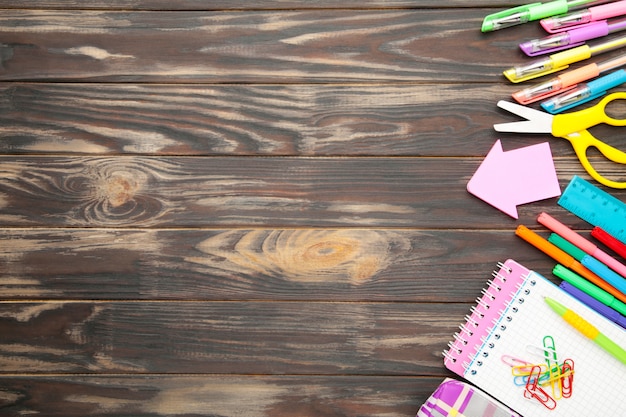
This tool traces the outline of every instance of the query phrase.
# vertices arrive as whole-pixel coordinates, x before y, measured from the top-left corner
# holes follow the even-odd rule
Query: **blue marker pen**
[[[602,96],[609,90],[620,85],[626,81],[626,72],[623,68],[601,77],[587,83],[581,84],[577,87],[562,94],[549,99],[541,103],[541,107],[552,114],[556,114],[592,100]]]
[[[580,263],[584,266],[603,279],[607,283],[623,293],[626,293],[626,280],[597,259],[589,255],[587,255],[581,259]]]

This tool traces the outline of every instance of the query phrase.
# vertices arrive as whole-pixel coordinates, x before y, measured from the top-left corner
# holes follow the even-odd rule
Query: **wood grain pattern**
[[[308,2],[303,5],[302,1],[294,0],[213,0],[209,2],[202,0],[181,0],[174,2],[170,2],[163,0],[112,0],[105,2],[94,0],[85,0],[78,2],[71,0],[0,0],[0,7],[10,9],[58,9],[65,10],[69,9],[126,10],[194,10],[202,11],[211,10],[258,10],[305,9],[383,9],[406,8],[438,8],[461,7],[492,7],[501,8],[520,4],[514,0],[484,0],[474,1],[470,3],[466,0],[448,0],[445,4],[432,0],[369,0],[365,3],[361,1],[349,0],[339,3],[329,0],[317,0],[313,2]]]
[[[102,373],[207,373],[365,375],[442,375],[442,351],[469,308],[466,304],[413,303],[229,302],[210,303],[200,302],[152,302],[146,303],[100,302],[61,302],[41,304],[0,304],[0,330],[3,335],[0,348],[3,372]]]
[[[528,138],[521,135],[496,133],[492,127],[495,120],[508,121],[515,119],[492,104],[496,101],[511,94],[511,87],[498,84],[345,85],[229,85],[201,86],[195,85],[45,84],[11,83],[0,87],[0,152],[7,154],[112,154],[185,155],[378,156],[462,156],[484,157],[497,138],[503,138],[505,150],[528,145]],[[621,129],[600,126],[593,131],[604,140],[617,146],[621,138]],[[553,156],[573,156],[573,151],[566,141],[553,138],[550,142]],[[545,135],[535,135],[537,143],[547,140]]]
[[[420,404],[426,400],[432,391],[432,386],[439,383],[441,377],[380,377],[364,376],[352,377],[300,376],[240,376],[222,375],[196,376],[147,375],[139,377],[121,376],[60,376],[28,378],[8,377],[0,378],[0,408],[5,416],[19,416],[38,413],[53,417],[79,417],[87,415],[110,416],[148,416],[153,417],[177,415],[207,415],[210,411],[214,415],[259,417],[268,415],[275,416],[313,416],[384,415],[394,417],[414,415],[417,410],[416,403]]]
[[[471,302],[484,286],[496,259],[504,259],[513,252],[520,262],[532,263],[537,271],[549,276],[553,263],[514,235],[512,229],[503,231],[358,229],[340,229],[136,230],[85,230],[63,229],[44,230],[18,229],[0,231],[0,266],[2,283],[0,297],[7,299],[79,300],[84,299],[155,300],[268,300],[428,302]],[[475,245],[476,241],[491,243],[487,252],[484,245]]]
[[[500,77],[503,69],[522,59],[516,45],[520,37],[539,35],[537,27],[522,27],[522,33],[502,32],[491,42],[486,42],[478,28],[487,9],[452,9],[443,14],[437,10],[380,10],[355,12],[351,10],[326,10],[212,13],[188,12],[165,12],[45,11],[8,10],[0,16],[0,35],[3,39],[0,70],[0,80],[27,80],[137,82],[251,83],[390,82],[490,82]],[[448,52],[450,45],[469,45],[452,53]],[[502,68],[507,59],[511,64]]]
[[[11,84],[0,87],[0,152],[5,153],[51,153],[197,155],[375,155],[479,156],[488,150],[496,136],[487,121],[497,118],[497,109],[490,105],[496,97],[508,94],[501,86],[416,85],[358,86],[310,85],[232,85],[200,86],[196,85],[54,84]]]
[[[0,214],[0,224],[17,226],[138,227],[202,227],[208,225],[266,226],[271,227],[304,225],[320,227],[352,226],[446,228],[510,227],[509,218],[491,209],[465,191],[466,184],[481,161],[477,158],[278,158],[212,158],[88,157],[51,157],[0,157],[0,200],[3,210]],[[555,162],[563,179],[581,173],[579,161],[569,158]],[[522,206],[520,219],[534,223],[537,210],[554,206],[554,198],[537,203],[530,209]],[[593,163],[605,172],[620,173],[620,167],[600,159]]]

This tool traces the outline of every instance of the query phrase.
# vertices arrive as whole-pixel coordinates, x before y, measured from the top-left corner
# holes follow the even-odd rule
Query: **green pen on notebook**
[[[617,299],[612,295],[562,265],[557,264],[552,271],[555,276],[568,282],[574,286],[602,303],[624,315],[626,315],[626,304]]]
[[[602,333],[594,326],[575,312],[553,299],[548,297],[544,297],[545,301],[551,309],[564,319],[568,323],[583,335],[593,341],[599,346],[618,360],[623,364],[626,364],[626,352],[625,350]]]

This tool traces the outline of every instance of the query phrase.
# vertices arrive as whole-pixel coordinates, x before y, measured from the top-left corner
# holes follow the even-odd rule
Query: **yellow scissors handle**
[[[554,116],[552,128],[552,135],[556,137],[564,137],[576,132],[581,132],[593,126],[603,123],[615,126],[626,126],[626,119],[618,119],[608,116],[605,111],[606,106],[612,101],[621,99],[626,101],[626,92],[619,92],[610,94],[604,98],[595,106],[578,111]]]
[[[626,182],[619,182],[610,180],[605,178],[596,171],[592,166],[587,157],[587,150],[590,146],[594,147],[610,160],[620,164],[626,164],[626,153],[607,144],[597,139],[588,131],[586,130],[569,135],[563,137],[570,141],[575,151],[578,158],[585,169],[596,181],[608,187],[622,189],[626,188]]]

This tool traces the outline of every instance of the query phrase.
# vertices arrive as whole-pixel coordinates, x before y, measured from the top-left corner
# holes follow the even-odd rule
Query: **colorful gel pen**
[[[566,281],[562,281],[559,287],[567,293],[599,314],[626,329],[626,318],[618,312],[607,306]]]
[[[553,217],[543,211],[537,218],[538,222],[579,248],[586,253],[598,259],[619,274],[626,278],[626,266],[599,248],[593,243],[571,229]]]
[[[626,364],[626,351],[616,343],[610,339],[589,322],[572,310],[568,308],[552,298],[545,297],[544,300],[552,310],[564,319],[569,324],[583,335],[593,341],[599,346],[618,360],[623,364]]]
[[[542,108],[552,114],[557,114],[598,98],[606,94],[609,90],[626,82],[626,72],[623,68],[607,75],[586,83],[581,84],[576,87],[549,99],[541,103]]]
[[[583,251],[554,232],[549,238],[548,241],[571,256],[585,267],[598,276],[614,288],[626,294],[626,281],[624,278],[617,274],[597,259],[587,254]]]
[[[592,63],[579,68],[565,72],[549,80],[521,90],[512,94],[512,96],[519,104],[529,104],[564,92],[576,87],[578,83],[597,77],[603,73],[620,67],[626,65],[626,53],[615,58],[598,63]]]
[[[626,260],[626,245],[596,225],[591,232],[591,236],[597,239],[620,256]]]
[[[549,33],[554,33],[596,21],[604,20],[623,15],[626,15],[626,0],[595,6],[558,16],[549,17],[540,21],[541,26]]]
[[[489,15],[484,18],[481,28],[481,32],[488,32],[522,24],[532,21],[567,13],[572,10],[576,10],[593,5],[606,3],[610,0],[557,0],[544,3],[532,3],[512,8]]]
[[[612,295],[622,302],[626,302],[626,295],[614,288],[571,256],[547,240],[523,225],[519,225],[516,230],[515,234],[552,258],[559,263],[569,268]]]
[[[563,70],[573,63],[585,60],[595,55],[614,50],[626,46],[626,36],[622,36],[611,40],[591,46],[587,44],[553,54],[545,58],[540,59],[524,65],[514,67],[504,71],[505,77],[514,83],[518,83],[545,75]]]
[[[626,315],[626,303],[624,303],[611,294],[595,285],[584,278],[565,267],[563,265],[557,264],[553,269],[553,274],[559,278],[569,283],[602,303],[624,315]]]
[[[528,56],[535,56],[548,54],[575,47],[584,44],[584,42],[609,35],[626,29],[626,18],[608,22],[610,21],[605,20],[592,23],[566,31],[545,37],[524,42],[519,45],[520,49]]]

